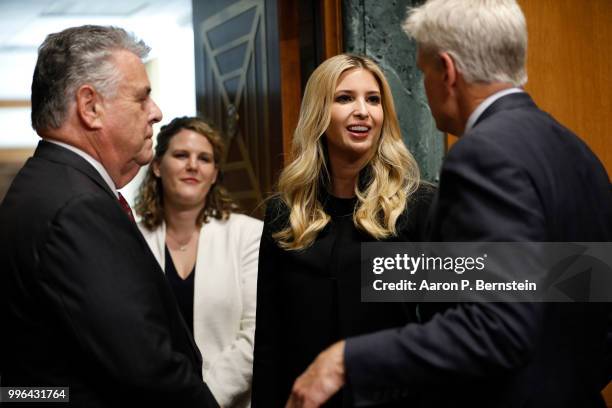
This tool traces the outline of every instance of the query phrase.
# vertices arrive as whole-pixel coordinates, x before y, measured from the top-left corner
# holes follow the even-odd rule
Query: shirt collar
[[[517,93],[524,92],[524,90],[516,87],[512,87],[497,92],[491,95],[479,104],[469,117],[463,134],[465,134],[473,128],[478,119],[486,109],[490,106],[496,101],[502,97],[513,93]]]
[[[118,197],[118,193],[115,185],[113,181],[108,173],[101,163],[96,160],[91,156],[87,153],[80,149],[71,145],[56,140],[46,139],[46,141],[63,147],[79,155],[94,167],[94,168],[100,175],[109,187],[116,197]]]

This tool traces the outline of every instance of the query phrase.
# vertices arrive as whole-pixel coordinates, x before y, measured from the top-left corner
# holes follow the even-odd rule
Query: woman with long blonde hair
[[[260,248],[253,388],[253,404],[255,408],[284,406],[294,381],[323,349],[342,338],[406,324],[412,318],[407,309],[399,304],[360,303],[360,243],[371,241],[421,241],[422,227],[434,189],[421,183],[417,164],[403,142],[389,86],[380,68],[368,58],[343,54],[328,59],[315,70],[307,83],[292,146],[293,161],[283,170],[278,183],[278,194],[268,202]],[[329,406],[342,407],[347,405],[340,392]]]

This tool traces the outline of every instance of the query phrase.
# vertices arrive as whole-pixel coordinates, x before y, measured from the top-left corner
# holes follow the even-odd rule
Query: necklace
[[[181,243],[178,239],[173,236],[167,231],[167,237],[171,238],[177,246],[176,250],[177,249],[182,252],[185,252],[194,235],[193,232],[189,235],[188,239],[185,243]]]

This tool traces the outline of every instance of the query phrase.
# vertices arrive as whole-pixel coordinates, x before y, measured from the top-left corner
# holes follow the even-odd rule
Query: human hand
[[[320,406],[335,394],[345,383],[344,355],[345,341],[343,340],[334,344],[319,354],[314,361],[300,377],[298,377],[293,386],[291,394],[285,408],[315,408]]]

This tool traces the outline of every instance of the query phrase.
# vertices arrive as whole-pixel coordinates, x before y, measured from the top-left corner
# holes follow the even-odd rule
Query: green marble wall
[[[416,44],[403,33],[401,26],[408,7],[420,4],[423,0],[343,0],[343,36],[345,52],[367,55],[379,64],[385,73],[391,87],[404,140],[419,164],[423,179],[436,182],[444,153],[444,138],[442,133],[437,130],[429,109],[420,74],[416,66]]]

